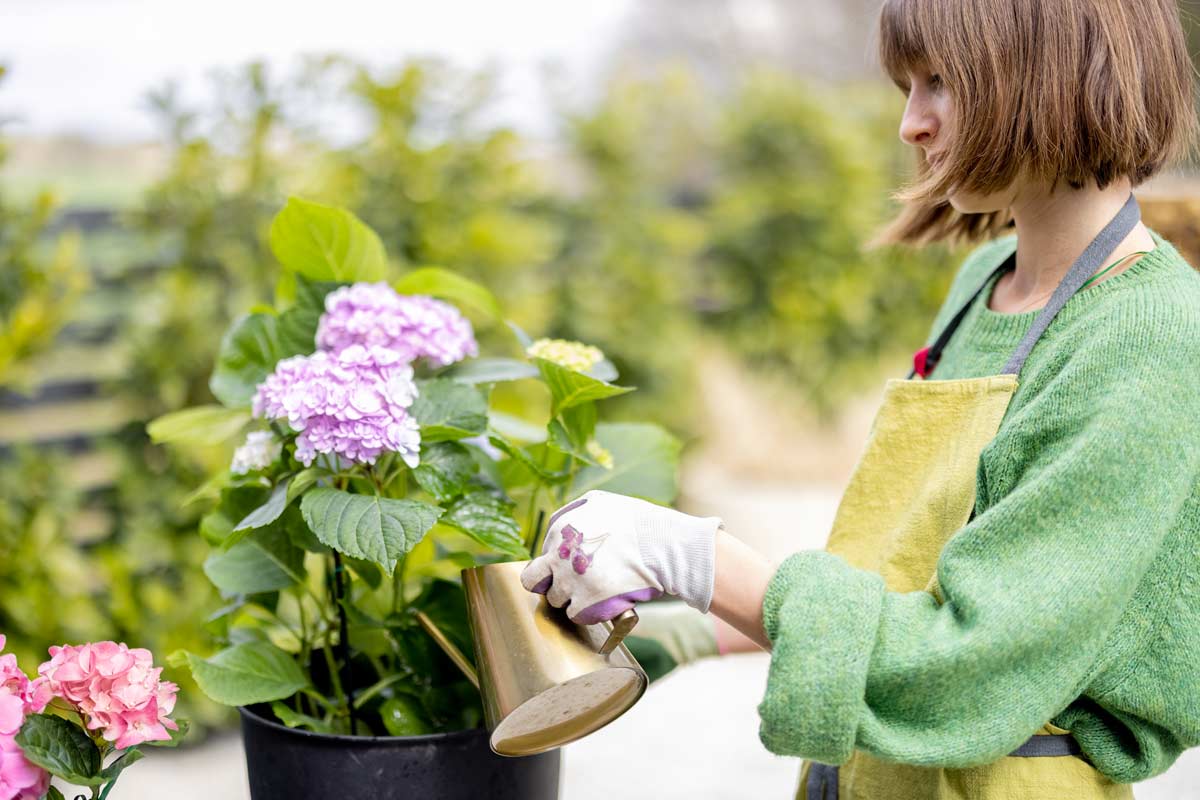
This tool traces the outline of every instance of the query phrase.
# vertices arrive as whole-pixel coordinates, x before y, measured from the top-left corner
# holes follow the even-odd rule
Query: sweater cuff
[[[773,648],[765,696],[758,709],[761,720],[759,737],[766,748],[776,754],[801,757],[827,764],[843,764],[852,755],[864,700],[867,673],[876,639],[885,588],[880,576],[851,566],[839,557],[820,551],[802,551],[785,560],[769,583],[763,603],[763,626]]]

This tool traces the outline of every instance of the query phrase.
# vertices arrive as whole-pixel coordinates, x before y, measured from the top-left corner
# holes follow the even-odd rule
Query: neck
[[[1015,299],[1035,298],[1052,293],[1075,260],[1118,211],[1128,198],[1131,188],[1128,179],[1122,179],[1101,190],[1092,185],[1077,190],[1061,184],[1052,195],[1047,187],[1025,187],[1015,195],[1011,208],[1017,233],[1016,267],[1008,288]],[[1140,222],[1109,257],[1109,261],[1140,249],[1151,249],[1154,243]]]

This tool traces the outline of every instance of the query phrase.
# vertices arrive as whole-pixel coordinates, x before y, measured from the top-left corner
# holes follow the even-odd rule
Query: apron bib
[[[827,549],[854,566],[881,575],[889,592],[928,591],[944,603],[936,579],[936,564],[946,542],[970,520],[974,509],[977,466],[982,448],[994,438],[1017,387],[1022,364],[1056,314],[1136,225],[1141,215],[1133,195],[1076,260],[999,375],[953,380],[911,380],[915,374],[925,379],[973,303],[989,282],[1015,260],[1015,254],[994,270],[958,312],[932,346],[919,352],[908,380],[889,379],[865,447],[837,511]],[[916,766],[883,761],[858,750],[840,767],[805,762],[796,798],[811,800],[1024,800],[1067,797],[1077,800],[1128,800],[1133,797],[1130,785],[1114,783],[1084,760],[1070,733],[1048,723],[1010,756],[986,765],[960,769]]]

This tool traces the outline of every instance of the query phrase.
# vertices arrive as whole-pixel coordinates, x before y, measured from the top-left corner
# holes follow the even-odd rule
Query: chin
[[[1010,206],[1012,198],[1008,193],[981,194],[968,192],[951,192],[947,198],[950,206],[962,214],[984,214],[1002,211]]]

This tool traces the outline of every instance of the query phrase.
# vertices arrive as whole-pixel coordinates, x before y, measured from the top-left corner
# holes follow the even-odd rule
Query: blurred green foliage
[[[186,493],[229,460],[223,448],[169,455],[147,443],[138,423],[172,410],[213,402],[207,383],[222,332],[236,314],[274,296],[276,269],[266,241],[269,219],[288,193],[347,207],[378,231],[399,273],[426,266],[446,266],[493,288],[508,316],[530,331],[599,345],[638,392],[611,400],[612,419],[655,419],[686,439],[704,432],[702,345],[728,347],[761,370],[790,378],[813,409],[831,416],[845,397],[881,374],[902,375],[953,275],[947,251],[863,251],[861,246],[892,211],[887,193],[904,178],[906,155],[895,134],[901,98],[878,86],[816,87],[779,74],[753,74],[729,94],[712,93],[681,69],[646,78],[617,78],[594,104],[560,103],[555,141],[537,142],[489,123],[492,76],[460,73],[433,62],[413,62],[383,73],[340,58],[323,58],[282,79],[257,64],[221,78],[213,103],[190,108],[170,85],[150,95],[170,156],[169,168],[127,220],[137,247],[84,246],[85,257],[102,252],[110,271],[138,273],[131,292],[112,294],[120,315],[120,368],[106,384],[106,395],[130,406],[131,422],[109,445],[112,485],[98,499],[65,486],[66,457],[28,448],[0,463],[0,631],[24,654],[61,641],[112,636],[165,653],[176,648],[210,651],[200,609],[212,607],[197,528],[197,504],[185,505]],[[57,251],[38,243],[51,207],[16,212],[0,204],[0,336],[12,336],[14,309],[33,295],[43,312],[20,343],[0,348],[27,368],[33,351],[49,346],[82,288],[67,238]],[[492,407],[537,421],[548,415],[548,399],[532,381],[497,388]],[[80,540],[73,520],[98,501],[111,517],[99,533]],[[515,346],[507,330],[481,328],[481,348],[498,355]],[[185,684],[181,703],[202,701],[179,670],[168,673]],[[187,714],[213,719],[202,706]]]

